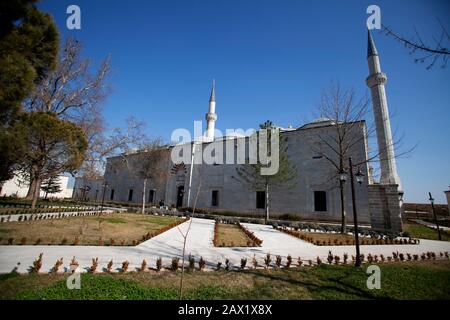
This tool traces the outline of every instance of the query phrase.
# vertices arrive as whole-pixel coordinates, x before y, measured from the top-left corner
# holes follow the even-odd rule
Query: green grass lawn
[[[358,299],[450,299],[450,261],[445,261],[436,261],[389,263],[380,265],[381,271],[381,290],[369,290],[366,286],[367,275],[365,266],[359,270],[349,266],[322,265],[318,267],[309,267],[271,270],[221,271],[185,273],[185,299]],[[9,274],[0,276],[0,299],[177,299],[180,273],[168,272],[153,272],[104,275],[82,274],[81,290],[67,290],[66,285],[66,275],[27,275]]]
[[[411,237],[416,238],[435,240],[438,240],[438,234],[437,230],[428,227],[423,225],[417,224],[413,222],[408,221],[403,223],[403,231],[405,231],[409,233]],[[450,233],[441,229],[441,236],[443,241],[450,241]]]

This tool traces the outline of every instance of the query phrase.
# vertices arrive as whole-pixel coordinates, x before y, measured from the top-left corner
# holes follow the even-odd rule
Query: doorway
[[[176,207],[178,208],[183,206],[184,187],[185,186],[178,186],[177,189],[177,198]]]

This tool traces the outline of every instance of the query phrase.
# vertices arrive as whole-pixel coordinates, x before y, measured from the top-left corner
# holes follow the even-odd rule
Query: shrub
[[[393,260],[396,261],[398,260],[398,252],[392,252]]]
[[[282,261],[282,257],[279,255],[277,255],[276,258],[276,266],[279,268],[281,268]]]
[[[12,245],[14,240],[14,238],[8,238],[8,245]]]
[[[141,264],[140,271],[142,272],[146,271],[147,267],[147,263],[145,259],[144,258]]]
[[[231,266],[230,260],[227,258],[225,261],[225,270],[228,270],[226,271],[230,270]]]
[[[38,258],[37,259],[33,261],[33,265],[31,269],[31,272],[34,273],[39,273],[40,270],[42,266],[42,261],[43,253],[40,253]]]
[[[369,253],[367,257],[367,261],[370,263],[374,262],[373,261],[373,258],[371,254]]]
[[[414,253],[413,258],[415,261],[418,261],[419,257],[419,255],[415,254]]]
[[[241,258],[241,270],[245,269],[247,263],[247,259],[245,258]]]
[[[201,256],[198,263],[199,265],[199,270],[201,271],[205,268],[206,264],[206,262],[203,258],[202,256]]]
[[[156,267],[157,271],[160,271],[162,268],[162,259],[160,256],[158,259],[157,257],[156,263]]]
[[[122,265],[122,272],[125,273],[128,271],[129,263],[127,260],[123,262]]]
[[[287,256],[287,259],[286,268],[289,268],[291,266],[292,262],[292,258],[290,254]]]
[[[340,261],[340,257],[337,255],[335,255],[334,258],[335,264],[338,265]]]
[[[216,269],[219,270],[221,269],[222,262],[218,262],[216,266]]]
[[[109,242],[110,247],[111,246],[114,246],[115,244],[115,240],[111,238]]]
[[[105,245],[104,244],[104,242],[101,236],[98,241],[98,245],[101,246]]]
[[[27,239],[28,238],[24,237],[22,238],[21,239],[21,245],[26,245],[27,241]]]
[[[80,244],[80,240],[78,236],[76,236],[74,240],[74,245],[76,246]]]
[[[332,254],[331,250],[330,250],[327,257],[327,260],[329,264],[332,264],[334,258]]]
[[[172,257],[171,270],[173,271],[177,271],[179,267],[179,262],[180,258],[178,257],[174,257],[173,259]]]
[[[322,261],[319,256],[317,256],[316,261],[317,261],[317,265],[321,265],[322,263]]]
[[[63,238],[61,242],[61,245],[66,245],[68,241],[67,238]]]
[[[107,267],[107,272],[110,273],[111,273],[113,265],[113,261],[112,259],[108,262]]]
[[[190,254],[189,253],[188,260],[188,270],[190,271],[194,271],[195,269],[195,258]]]
[[[92,263],[90,268],[90,272],[93,273],[95,273],[97,269],[98,265],[98,256],[97,258],[93,259],[95,258],[92,258]]]
[[[265,264],[268,269],[269,265],[270,267],[271,257],[270,253],[267,253],[266,257],[264,259]]]
[[[347,264],[348,259],[348,255],[349,254],[345,253],[343,255],[343,263],[346,264]]]
[[[59,269],[63,263],[63,259],[62,256],[59,260],[58,258],[54,265],[52,271],[55,273],[57,273]]]
[[[75,272],[76,269],[78,268],[79,264],[75,257],[73,257],[70,263],[70,267],[72,271],[72,273]]]
[[[252,264],[254,269],[256,269],[258,265],[257,258],[256,260],[256,256],[254,253],[254,257],[252,259]]]

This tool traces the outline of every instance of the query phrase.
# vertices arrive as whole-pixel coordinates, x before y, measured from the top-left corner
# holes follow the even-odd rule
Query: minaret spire
[[[215,79],[213,79],[212,82],[212,86],[210,98],[209,102],[215,102]]]
[[[369,69],[369,75],[366,82],[371,91],[373,109],[375,122],[380,162],[381,175],[380,180],[380,184],[397,184],[401,190],[401,183],[397,171],[392,134],[385,88],[385,84],[387,80],[386,74],[381,71],[380,60],[370,31],[368,31],[368,40],[367,57]]]
[[[205,135],[207,141],[214,141],[215,122],[217,119],[217,115],[215,112],[216,101],[215,100],[215,79],[213,79],[211,93],[209,101],[209,111],[206,115],[207,127]]]

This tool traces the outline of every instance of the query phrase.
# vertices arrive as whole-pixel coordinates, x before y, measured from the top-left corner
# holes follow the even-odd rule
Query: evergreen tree
[[[43,181],[41,186],[41,190],[45,192],[45,197],[43,198],[47,199],[48,195],[49,194],[53,194],[58,193],[62,191],[60,183],[60,179],[59,176],[52,176]]]
[[[23,172],[30,174],[30,181],[35,187],[33,191],[32,206],[34,208],[39,195],[41,181],[65,172],[72,172],[78,168],[84,160],[84,156],[87,148],[87,141],[86,136],[82,129],[69,121],[59,120],[54,113],[33,112],[31,113],[22,113],[17,121],[11,129],[12,134],[19,139],[26,147],[24,154],[21,159],[19,165],[19,169]]]
[[[18,145],[19,141],[9,130],[21,110],[21,104],[32,90],[50,71],[54,69],[58,51],[59,39],[57,29],[51,16],[38,10],[35,6],[36,0],[9,0],[0,2],[0,186],[3,181],[12,178],[15,166],[21,157],[25,147]]]

